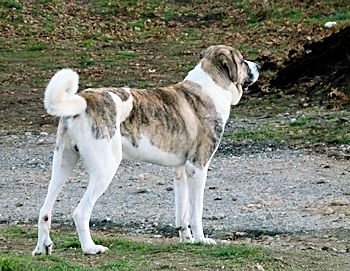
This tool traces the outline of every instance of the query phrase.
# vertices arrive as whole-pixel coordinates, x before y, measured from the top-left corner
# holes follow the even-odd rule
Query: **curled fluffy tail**
[[[45,91],[44,104],[45,108],[50,115],[62,117],[65,116],[72,116],[77,115],[83,112],[87,108],[86,100],[82,97],[76,94],[78,89],[79,77],[77,73],[70,69],[62,69],[55,74],[51,79]]]

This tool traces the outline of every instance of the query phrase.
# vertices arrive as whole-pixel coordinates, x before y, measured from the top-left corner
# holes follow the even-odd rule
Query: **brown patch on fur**
[[[83,90],[86,91],[91,91],[99,93],[105,93],[110,92],[115,94],[116,95],[124,102],[129,99],[130,95],[131,94],[122,88],[110,87],[105,87],[103,88],[94,88]]]
[[[188,160],[201,166],[206,164],[217,146],[220,140],[223,130],[223,123],[215,110],[214,105],[208,97],[203,95],[200,90],[200,86],[192,82],[187,81],[183,81],[171,87],[148,90],[141,90],[135,89],[131,90],[133,98],[133,108],[129,116],[121,125],[121,132],[123,136],[128,138],[136,148],[138,146],[141,135],[148,137],[153,145],[166,152],[182,155]]]
[[[117,114],[115,102],[108,92],[109,90],[101,91],[97,90],[88,90],[81,92],[78,94],[86,100],[87,104],[86,114],[90,120],[91,124],[91,128],[93,136],[97,139],[102,139],[106,138],[109,139],[113,137],[116,131],[116,124]]]
[[[129,93],[125,90],[121,88],[111,88],[107,91],[111,92],[115,94],[124,102],[129,99],[130,95],[130,93]]]

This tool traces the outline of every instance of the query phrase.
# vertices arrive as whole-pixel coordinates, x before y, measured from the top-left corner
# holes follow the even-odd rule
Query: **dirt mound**
[[[285,90],[294,91],[306,91],[310,98],[320,97],[322,101],[333,99],[339,104],[349,104],[350,98],[350,27],[347,27],[337,32],[326,38],[321,41],[304,45],[304,51],[302,55],[296,55],[295,51],[291,50],[289,54],[291,58],[282,65],[285,67],[279,70],[276,77],[270,82],[270,86]]]

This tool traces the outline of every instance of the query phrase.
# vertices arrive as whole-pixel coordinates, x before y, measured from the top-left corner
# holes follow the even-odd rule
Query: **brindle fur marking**
[[[85,91],[78,94],[85,99],[87,103],[86,113],[90,120],[91,124],[91,130],[93,135],[95,139],[109,139],[113,137],[116,131],[116,123],[117,113],[115,104],[112,98],[108,92]]]
[[[86,100],[87,104],[86,114],[89,116],[91,123],[91,127],[93,136],[97,139],[102,139],[106,138],[109,139],[113,137],[116,131],[116,123],[117,115],[116,106],[113,99],[109,93],[112,93],[116,95],[124,102],[130,97],[130,93],[121,88],[97,88],[95,89],[88,89],[78,94]]]
[[[151,90],[142,90],[132,89],[131,91],[133,98],[133,108],[128,118],[121,125],[121,134],[130,140],[135,147],[137,147],[142,134],[150,139],[151,143],[166,152],[183,155],[185,159],[197,165],[204,166],[209,160],[213,152],[219,143],[223,130],[223,120],[218,116],[212,101],[200,91],[200,86],[192,82],[187,81],[183,81],[171,87]]]

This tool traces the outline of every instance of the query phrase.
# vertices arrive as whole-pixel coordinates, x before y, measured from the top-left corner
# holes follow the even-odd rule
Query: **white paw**
[[[217,244],[215,240],[211,238],[207,238],[203,237],[201,238],[197,238],[199,239],[195,238],[194,241],[194,243],[198,243],[206,245],[215,245]]]
[[[40,255],[44,254],[49,255],[52,253],[53,245],[52,241],[50,240],[48,240],[48,241],[41,244],[37,244],[36,248],[32,251],[32,256]]]
[[[180,242],[183,243],[194,243],[195,242],[194,238],[187,236],[186,237],[182,236],[181,238],[180,236]]]
[[[83,249],[84,254],[92,255],[106,253],[104,252],[108,251],[108,248],[101,245],[94,245]]]

